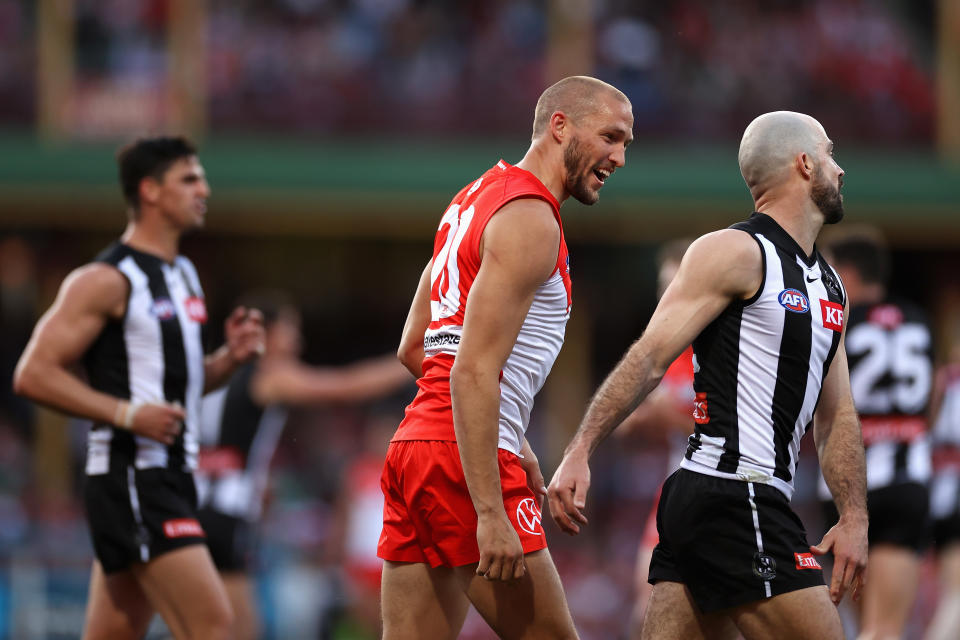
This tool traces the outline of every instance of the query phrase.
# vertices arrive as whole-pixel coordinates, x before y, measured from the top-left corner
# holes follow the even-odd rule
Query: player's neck
[[[179,251],[180,231],[165,226],[156,221],[151,223],[149,219],[142,219],[129,222],[121,238],[122,242],[140,251],[154,255],[169,263],[173,262]]]
[[[569,195],[564,186],[561,171],[555,171],[556,160],[553,160],[542,145],[534,142],[521,160],[513,165],[531,173],[540,180],[561,206]]]
[[[773,218],[797,243],[808,257],[812,254],[816,239],[823,225],[824,219],[823,215],[806,193],[800,192],[793,193],[769,194],[761,195],[755,202],[756,210]]]

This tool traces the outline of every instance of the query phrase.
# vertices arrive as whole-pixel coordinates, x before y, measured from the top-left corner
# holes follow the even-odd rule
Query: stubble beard
[[[599,198],[599,193],[588,186],[587,182],[592,176],[592,171],[588,170],[587,163],[578,138],[574,136],[564,151],[563,159],[567,177],[567,190],[575,199],[584,204],[589,205],[595,204]]]
[[[835,224],[841,221],[844,216],[843,204],[839,184],[835,185],[828,182],[823,178],[822,172],[818,166],[815,175],[815,181],[812,187],[810,197],[813,202],[823,214],[825,224]]]

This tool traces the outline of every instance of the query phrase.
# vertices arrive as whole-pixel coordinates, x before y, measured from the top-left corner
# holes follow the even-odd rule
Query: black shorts
[[[925,549],[930,539],[929,504],[929,491],[925,485],[911,482],[892,485],[867,491],[867,504],[869,515],[868,541],[871,546],[882,543],[905,547],[919,553]],[[837,523],[839,515],[833,501],[825,501],[821,503],[826,531]]]
[[[931,510],[933,541],[937,550],[941,551],[946,547],[960,541],[960,479],[954,471],[936,473],[932,479],[931,488]]]
[[[189,545],[203,543],[204,533],[196,517],[196,491],[192,474],[160,468],[135,470],[133,466],[124,469],[87,477],[84,488],[84,501],[95,554],[106,574],[128,569],[133,563],[146,563],[164,553]]]
[[[707,613],[744,604],[797,590],[824,584],[822,569],[810,551],[802,523],[793,512],[785,495],[773,486],[715,477],[681,469],[670,476],[664,484],[658,508],[657,523],[660,541],[653,551],[648,580],[652,585],[661,580],[679,582],[686,585],[700,610]]]
[[[245,520],[224,514],[206,507],[200,509],[198,514],[200,522],[207,535],[206,543],[217,569],[222,572],[239,572],[246,573],[250,566],[253,554],[253,526]]]

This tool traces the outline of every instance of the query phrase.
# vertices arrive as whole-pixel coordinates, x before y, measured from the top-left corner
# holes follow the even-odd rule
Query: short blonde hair
[[[597,97],[605,92],[628,104],[630,100],[620,90],[605,82],[589,76],[571,76],[563,79],[547,88],[540,97],[536,105],[533,125],[532,138],[537,140],[545,131],[554,112],[561,111],[575,122],[599,109]]]

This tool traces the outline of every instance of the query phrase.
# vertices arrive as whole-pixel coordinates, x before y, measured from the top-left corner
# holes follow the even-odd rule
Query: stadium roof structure
[[[327,236],[418,237],[436,224],[454,192],[502,158],[512,162],[521,157],[526,147],[507,143],[467,141],[425,142],[357,140],[282,140],[263,138],[211,138],[201,142],[201,157],[213,189],[209,230],[224,233],[310,234]],[[649,147],[640,140],[628,150],[627,163],[604,188],[598,205],[588,208],[573,202],[564,209],[565,226],[581,240],[616,243],[653,241],[683,233],[698,233],[734,222],[749,213],[752,203],[737,169],[735,142],[728,147],[682,148]],[[115,229],[123,206],[116,180],[115,144],[44,145],[28,134],[0,134],[0,227],[20,229],[53,228]],[[843,189],[848,219],[876,224],[885,229],[894,244],[955,247],[960,240],[960,167],[943,164],[932,152],[841,149],[836,156],[846,172]]]

